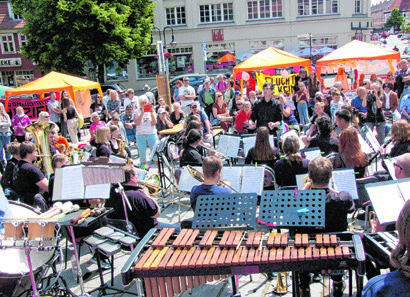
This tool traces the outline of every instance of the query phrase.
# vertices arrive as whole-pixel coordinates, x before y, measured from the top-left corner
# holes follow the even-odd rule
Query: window
[[[9,1],[8,6],[8,8],[9,12],[10,20],[23,20],[22,16],[19,15],[14,13],[12,6],[12,5]]]
[[[335,14],[339,12],[339,5],[338,0],[298,0],[298,16],[313,15]]]
[[[248,1],[248,20],[257,19],[264,19],[271,18],[282,17],[282,0],[250,0],[252,1]]]
[[[25,35],[19,34],[19,47],[25,46],[27,43],[27,38],[29,38]]]
[[[1,37],[1,49],[3,54],[14,53],[15,53],[14,40],[13,36],[12,34],[9,34],[5,35],[0,35]]]
[[[185,7],[174,7],[170,8],[166,8],[166,15],[167,25],[171,25],[169,26],[176,25],[185,25],[186,23]]]
[[[362,13],[361,4],[361,0],[355,0],[354,3],[354,12],[355,14],[359,14]]]
[[[200,22],[203,23],[224,22],[233,21],[233,7],[232,3],[219,3],[221,4],[201,5],[200,6]]]

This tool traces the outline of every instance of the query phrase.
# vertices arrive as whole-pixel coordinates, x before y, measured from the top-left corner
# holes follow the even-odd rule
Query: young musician
[[[201,132],[195,129],[192,129],[188,134],[184,142],[184,150],[181,157],[180,162],[180,166],[183,167],[188,165],[195,166],[201,166],[203,162],[204,157],[199,153],[198,148],[200,145],[202,141],[202,137]]]
[[[203,184],[198,186],[194,186],[191,191],[190,197],[191,207],[195,212],[197,198],[201,195],[228,194],[231,194],[231,190],[218,186],[218,182],[220,181],[221,175],[221,171],[223,166],[222,161],[218,158],[214,156],[209,156],[204,159],[202,166],[204,176],[204,180]]]
[[[8,188],[12,188],[12,180],[13,172],[14,168],[20,159],[19,153],[19,149],[20,143],[16,142],[12,142],[7,146],[7,150],[10,155],[12,155],[12,158],[7,161],[7,164],[4,172],[1,178],[1,185],[4,192]]]
[[[354,210],[354,205],[353,200],[350,194],[346,192],[337,192],[329,187],[329,182],[332,175],[332,165],[330,161],[323,157],[317,157],[310,162],[308,167],[309,173],[310,183],[306,184],[304,190],[311,190],[315,189],[320,190],[325,190],[326,194],[325,205],[325,230],[320,230],[320,232],[342,232],[347,230],[348,226],[348,222],[347,215]],[[343,275],[332,275],[331,277],[333,281],[333,296],[338,297],[343,296],[344,285],[342,280]],[[310,296],[309,280],[310,281],[309,273],[300,273],[300,286],[302,290],[302,297],[306,297]],[[304,229],[303,232],[307,232]]]
[[[21,202],[29,205],[34,206],[35,202],[34,196],[42,190],[46,192],[48,191],[48,181],[39,168],[32,164],[37,158],[37,149],[35,144],[31,142],[25,141],[20,144],[19,153],[20,159],[14,169],[13,174],[13,178],[12,187],[17,193],[20,197]]]
[[[272,147],[269,141],[269,132],[268,128],[264,127],[259,127],[257,130],[255,146],[250,149],[247,155],[245,160],[245,164],[265,164],[273,169],[275,163],[279,158],[279,152],[277,148]]]
[[[112,153],[112,152],[110,148],[109,141],[111,137],[110,128],[103,126],[104,127],[100,127],[97,129],[96,138],[96,142],[97,146],[96,153],[96,157],[100,157],[102,156],[107,157],[109,158]]]
[[[410,153],[410,123],[404,120],[399,120],[394,123],[391,128],[391,138],[394,146],[393,147],[390,152],[390,156],[393,157],[399,156],[405,153]]]
[[[322,153],[323,151],[325,155],[327,155],[333,152],[339,152],[339,143],[337,138],[331,135],[332,127],[331,121],[325,117],[321,117],[317,119],[315,124],[318,128],[318,135],[311,139],[310,144],[306,147],[319,147]]]
[[[398,219],[396,223],[396,228],[398,232],[398,243],[396,247],[392,252],[390,258],[390,264],[397,270],[386,274],[379,275],[369,280],[362,293],[362,297],[391,296],[410,296],[410,264],[408,259],[410,252],[410,199],[405,204],[399,215]]]

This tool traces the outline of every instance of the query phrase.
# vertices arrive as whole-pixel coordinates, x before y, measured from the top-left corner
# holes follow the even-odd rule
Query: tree
[[[83,74],[85,62],[89,61],[94,65],[98,65],[98,77],[100,82],[104,82],[104,63],[115,62],[126,65],[129,60],[145,55],[149,48],[153,17],[153,11],[155,4],[152,0],[25,0],[11,0],[15,13],[23,15],[25,22],[23,33],[29,36],[27,44],[22,49],[22,54],[37,63],[43,71],[53,70],[75,74]]]
[[[385,27],[390,28],[392,27],[396,29],[400,29],[404,23],[404,18],[401,14],[399,10],[400,9],[394,8],[391,13],[391,14],[385,24]]]

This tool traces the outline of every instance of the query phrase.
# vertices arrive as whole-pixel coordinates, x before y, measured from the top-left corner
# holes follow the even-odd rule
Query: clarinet
[[[381,146],[380,147],[380,148],[373,157],[369,160],[368,165],[370,165],[374,159],[378,158],[377,157],[381,152],[382,148],[384,148],[388,146],[392,141],[392,138],[391,138]]]

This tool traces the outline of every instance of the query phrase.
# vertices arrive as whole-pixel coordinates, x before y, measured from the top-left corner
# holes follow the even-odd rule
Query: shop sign
[[[0,59],[0,67],[11,67],[22,66],[21,58],[8,58],[4,59]]]

